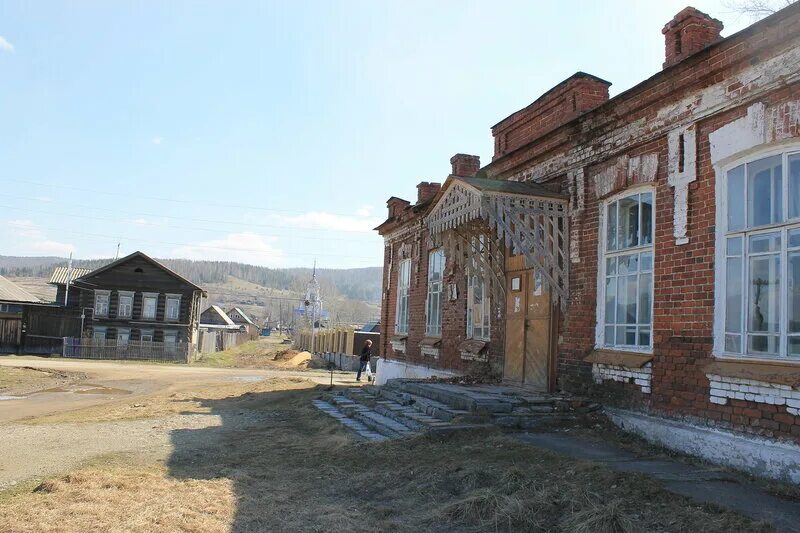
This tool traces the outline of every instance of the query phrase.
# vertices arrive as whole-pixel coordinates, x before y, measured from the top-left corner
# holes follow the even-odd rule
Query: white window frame
[[[131,330],[128,328],[117,328],[116,332],[116,336],[117,346],[127,346],[130,341],[130,336]]]
[[[142,319],[155,320],[157,316],[159,293],[142,293],[142,302],[141,317]],[[154,310],[152,316],[146,314],[147,305],[146,304],[147,300],[151,298],[155,300]]]
[[[134,299],[134,293],[129,291],[118,291],[117,316],[117,318],[132,318],[133,305]],[[123,298],[130,298],[130,302],[128,305],[128,309],[127,313],[123,314],[122,311],[123,304],[122,303]]]
[[[442,333],[442,321],[444,301],[444,274],[446,263],[446,259],[442,248],[429,251],[428,259],[427,292],[425,314],[426,320],[425,335],[429,337],[441,337]],[[441,256],[440,266],[441,270],[441,276],[438,282],[432,279],[435,270],[434,269],[436,265],[435,256]],[[436,299],[437,309],[437,317],[432,317],[432,307],[434,304],[434,299]]]
[[[106,318],[109,316],[110,298],[110,290],[102,290],[96,289],[94,292],[94,306],[93,317],[99,317]],[[102,311],[97,309],[99,308],[98,304],[104,301],[104,305],[102,307]]]
[[[716,357],[749,361],[783,361],[800,363],[800,356],[788,356],[788,339],[800,334],[790,334],[788,329],[789,279],[789,253],[788,232],[800,227],[800,216],[789,218],[789,172],[788,159],[790,155],[800,154],[800,144],[794,139],[788,142],[774,144],[739,153],[716,164],[716,206],[715,259],[714,342],[713,355]],[[749,289],[747,285],[750,257],[762,254],[748,252],[748,242],[751,235],[779,233],[781,237],[781,245],[778,255],[781,263],[778,279],[783,281],[783,286],[779,287],[778,318],[780,323],[778,333],[779,345],[777,354],[753,353],[748,352],[748,325]],[[783,221],[748,229],[748,198],[745,191],[744,212],[745,228],[728,231],[728,172],[739,166],[777,155],[782,155],[782,205]],[[725,321],[727,292],[727,238],[742,237],[742,274],[741,335],[742,353],[728,352],[725,345],[726,327]],[[746,166],[744,189],[748,187]]]
[[[92,340],[100,340],[105,341],[107,336],[107,327],[103,326],[94,326],[92,332]],[[101,333],[102,335],[100,338],[97,333]]]
[[[655,242],[657,232],[656,223],[657,204],[655,187],[650,184],[632,187],[603,200],[599,206],[598,263],[595,344],[595,349],[603,349],[641,353],[653,353],[654,327],[655,273],[655,266],[657,260]],[[606,261],[607,257],[646,253],[652,252],[653,262],[651,273],[650,324],[650,340],[648,346],[640,345],[610,344],[606,343],[605,336],[606,317],[605,311]],[[607,251],[607,230],[608,223],[607,216],[608,206],[625,198],[644,193],[651,193],[652,197],[651,226],[652,232],[651,243],[628,248]],[[639,226],[641,229],[641,208],[639,214]],[[638,280],[637,282],[637,296],[638,294]]]
[[[154,338],[154,330],[152,329],[147,329],[143,330],[140,330],[139,337],[140,342],[153,342]],[[149,339],[145,339],[145,337],[149,337]]]
[[[397,271],[398,273],[395,320],[395,334],[407,334],[409,330],[409,301],[411,274],[412,263],[411,259],[400,260]]]
[[[468,287],[467,294],[467,322],[466,335],[468,339],[472,339],[485,341],[489,341],[491,337],[491,305],[489,292],[486,286],[485,280],[475,275],[471,276],[467,276],[467,283]],[[484,330],[484,334],[475,334],[474,313],[476,304],[475,300],[476,290],[476,286],[480,286],[481,296],[481,308],[484,325],[477,329]]]
[[[167,346],[176,346],[178,343],[178,330],[165,330],[163,334],[163,343]],[[173,340],[171,342],[166,339],[170,336]]]
[[[181,297],[183,295],[177,294],[166,294],[165,309],[164,321],[177,321],[180,319]],[[177,301],[176,308],[176,313],[174,317],[170,315],[170,301]]]

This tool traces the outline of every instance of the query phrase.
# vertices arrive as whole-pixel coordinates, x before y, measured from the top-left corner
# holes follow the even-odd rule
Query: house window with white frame
[[[95,290],[94,316],[99,317],[108,317],[109,312],[109,308],[110,292],[103,290]]]
[[[490,298],[483,278],[475,275],[468,277],[467,312],[467,338],[482,340],[489,340],[490,336]]]
[[[117,318],[132,318],[133,298],[133,292],[128,292],[120,291],[118,294],[118,301]]]
[[[602,295],[598,302],[598,315],[602,317],[600,332],[602,347],[638,350],[650,350],[652,345],[653,258],[654,211],[653,192],[649,189],[633,193],[628,193],[609,202],[604,207],[604,225],[601,242],[602,258],[601,268],[602,278],[600,288]]]
[[[142,307],[142,311],[141,318],[146,319],[155,319],[156,315],[158,298],[158,294],[154,293],[144,293],[143,296]]]
[[[717,351],[731,355],[774,358],[800,358],[800,149],[796,148],[760,157],[753,157],[725,169],[723,187],[725,200],[717,202],[722,208],[718,245],[722,261],[718,261],[717,272],[718,305],[715,311],[721,324],[717,334]]]
[[[92,332],[92,336],[93,340],[98,341],[106,341],[107,329],[106,327],[95,326]]]
[[[176,321],[179,319],[180,311],[180,307],[181,295],[167,295],[166,300],[165,319],[171,321]]]
[[[444,251],[440,250],[436,250],[429,253],[428,270],[428,278],[426,308],[426,336],[441,336],[442,331],[443,277],[445,261]]]
[[[397,289],[396,316],[395,333],[404,334],[408,333],[409,311],[409,293],[410,285],[411,263],[410,258],[399,262]]]
[[[143,342],[153,342],[154,336],[154,330],[150,329],[151,330],[141,330],[140,333],[140,341]]]
[[[130,338],[130,329],[124,328],[118,328],[117,331],[117,346],[127,346],[129,342]]]

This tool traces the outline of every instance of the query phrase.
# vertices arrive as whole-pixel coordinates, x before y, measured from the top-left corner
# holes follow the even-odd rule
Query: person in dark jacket
[[[359,362],[360,360],[359,368],[356,379],[357,381],[361,381],[361,377],[362,371],[366,373],[368,381],[373,381],[373,375],[370,366],[371,352],[372,344],[372,340],[366,340],[361,352]]]

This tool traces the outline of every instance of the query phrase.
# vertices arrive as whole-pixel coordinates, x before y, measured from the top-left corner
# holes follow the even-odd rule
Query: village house
[[[702,448],[707,456],[742,454],[742,461],[766,461],[766,470],[785,467],[772,448],[767,462],[757,437],[800,443],[800,4],[795,4],[729,37],[721,38],[722,22],[689,6],[664,26],[665,54],[662,71],[609,100],[609,81],[580,71],[492,127],[495,155],[483,168],[476,156],[457,154],[451,159],[452,171],[443,184],[421,182],[415,203],[394,197],[388,199],[388,219],[377,228],[385,241],[382,323],[386,325],[377,380],[468,373],[494,377],[545,392],[562,390],[602,398],[615,420],[652,437],[657,434],[677,448]]]
[[[57,304],[80,312],[82,327],[72,334],[98,340],[111,340],[123,345],[131,341],[163,343],[170,345],[186,344],[197,345],[200,299],[206,294],[203,289],[141,252],[138,251],[95,270],[72,269],[71,275],[66,268],[60,267],[55,270],[49,282],[57,286]]]

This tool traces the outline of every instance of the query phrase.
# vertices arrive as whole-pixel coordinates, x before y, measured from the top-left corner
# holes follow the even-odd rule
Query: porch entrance
[[[508,259],[506,281],[506,327],[504,369],[504,381],[538,391],[547,392],[553,389],[553,368],[552,357],[554,353],[553,344],[554,307],[549,292],[533,269],[512,269],[515,265],[508,264],[518,258],[513,257]],[[520,260],[518,266],[524,266]]]

